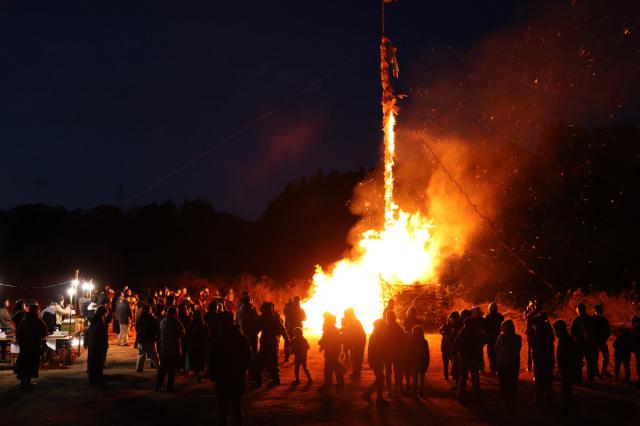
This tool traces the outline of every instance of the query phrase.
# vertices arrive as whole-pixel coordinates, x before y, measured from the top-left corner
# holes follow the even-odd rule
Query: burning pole
[[[384,137],[384,173],[385,221],[387,225],[392,224],[397,218],[398,205],[395,202],[393,197],[394,187],[394,173],[393,173],[395,154],[395,129],[397,110],[397,102],[391,84],[391,76],[398,79],[399,69],[396,54],[396,49],[392,44],[390,39],[385,35],[384,28],[384,12],[385,4],[393,2],[395,0],[382,0],[382,25],[380,49],[380,63],[382,94],[383,129]]]
[[[399,68],[396,56],[396,48],[392,45],[391,41],[385,34],[385,4],[395,0],[382,0],[381,21],[380,66],[382,93],[381,101],[383,117],[384,151],[384,190],[385,208],[384,213],[385,225],[392,225],[397,219],[398,206],[394,200],[394,177],[395,149],[395,127],[397,111],[397,101],[391,85],[391,76],[398,78]],[[386,306],[387,301],[392,297],[387,290],[388,284],[380,275],[379,280],[382,307]]]

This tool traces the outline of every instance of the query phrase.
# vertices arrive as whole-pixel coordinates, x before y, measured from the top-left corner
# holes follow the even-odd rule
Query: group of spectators
[[[142,372],[148,360],[156,370],[155,390],[175,391],[176,373],[191,374],[198,383],[206,376],[214,382],[223,424],[230,412],[237,422],[241,417],[241,400],[247,376],[252,386],[261,386],[266,375],[270,386],[280,385],[279,349],[280,340],[284,340],[284,361],[288,362],[292,356],[295,378],[294,385],[300,384],[300,369],[310,383],[314,382],[307,366],[307,354],[311,347],[302,330],[306,315],[298,297],[290,298],[282,310],[284,320],[273,302],[263,302],[258,310],[247,292],[235,301],[232,292],[209,293],[205,288],[192,298],[186,289],[153,291],[143,299],[126,287],[117,293],[107,287],[95,295],[84,312],[89,324],[85,331],[84,345],[88,350],[87,369],[90,383],[98,385],[103,382],[103,370],[107,360],[109,328],[117,335],[117,345],[129,346],[129,335],[135,331],[136,371]],[[409,307],[402,321],[398,320],[394,301],[390,299],[368,340],[364,328],[352,308],[344,311],[339,328],[336,316],[326,312],[318,346],[324,357],[324,389],[345,387],[344,375],[350,369],[353,382],[360,378],[366,350],[368,363],[376,378],[363,396],[370,403],[375,392],[377,404],[386,404],[385,394],[402,393],[416,398],[424,395],[426,374],[430,363],[430,350],[416,306]],[[602,306],[596,305],[591,316],[584,304],[578,305],[576,318],[569,325],[561,319],[551,324],[541,302],[533,302],[526,310],[527,367],[535,377],[535,406],[550,405],[553,399],[553,372],[557,364],[564,406],[572,406],[572,387],[581,382],[585,360],[587,382],[610,376],[608,341],[612,332]],[[480,375],[484,370],[484,347],[489,361],[489,373],[497,374],[503,403],[509,409],[515,408],[518,401],[518,381],[523,343],[513,321],[504,317],[496,303],[492,303],[486,316],[478,306],[451,313],[440,329],[443,378],[456,382],[452,390],[463,404],[481,400]],[[62,316],[72,312],[62,299],[48,305],[41,316],[36,303],[27,308],[20,300],[14,305],[13,314],[9,314],[9,301],[3,300],[0,306],[0,328],[8,331],[15,330],[20,349],[16,370],[23,389],[32,387],[31,378],[37,377],[42,338],[59,327]],[[640,378],[640,317],[633,317],[632,327],[618,331],[614,344],[614,377],[619,380],[622,367],[626,383],[631,380],[630,357],[635,352],[638,374]],[[470,379],[471,393],[466,389]]]

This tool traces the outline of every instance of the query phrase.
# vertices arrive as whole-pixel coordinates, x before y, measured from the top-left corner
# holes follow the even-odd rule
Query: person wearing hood
[[[520,353],[522,346],[522,339],[515,331],[514,321],[506,320],[501,323],[501,333],[496,339],[494,351],[495,356],[494,367],[497,369],[502,400],[505,407],[509,409],[514,409],[517,404],[517,397],[518,379],[520,364]]]
[[[425,386],[425,378],[430,362],[430,354],[428,342],[424,336],[424,331],[423,327],[419,325],[415,325],[411,331],[408,342],[407,349],[407,388],[411,393],[413,397],[424,396]]]
[[[496,361],[496,355],[495,351],[497,339],[501,333],[501,327],[505,318],[498,310],[498,305],[494,302],[489,305],[489,312],[484,320],[484,326],[487,337],[487,355],[489,359],[490,369],[494,374],[497,370]]]
[[[386,327],[386,323],[384,319],[379,319],[374,322],[374,328],[369,338],[368,351],[367,350],[368,363],[375,376],[374,382],[365,393],[364,397],[367,402],[371,403],[371,396],[375,391],[377,396],[376,403],[382,405],[387,403],[383,395],[385,383],[384,371],[384,367],[387,357],[386,353],[387,349],[384,333]]]
[[[242,421],[241,399],[245,389],[245,375],[251,359],[251,352],[248,340],[233,323],[233,312],[226,311],[219,314],[219,330],[215,337],[215,350],[211,353],[209,373],[216,386],[216,394],[218,405],[220,425],[227,425],[229,413],[233,417],[233,425],[240,425]]]
[[[20,380],[20,389],[24,391],[28,390],[34,387],[30,380],[39,377],[40,356],[42,344],[42,339],[47,336],[47,326],[39,316],[38,304],[32,304],[17,328],[16,333],[16,338],[20,348],[16,363],[15,370],[18,380]]]
[[[87,368],[89,375],[89,383],[93,385],[99,385],[103,383],[103,371],[108,349],[108,334],[107,327],[105,323],[106,310],[104,306],[100,305],[96,310],[92,317],[86,333],[84,345],[88,350],[87,363]]]
[[[469,376],[471,377],[473,396],[476,401],[480,400],[481,393],[479,376],[480,360],[482,356],[483,339],[473,317],[469,316],[464,319],[463,326],[454,341],[454,355],[457,356],[459,372],[457,388],[457,396],[460,401],[467,400],[467,394],[466,383]]]

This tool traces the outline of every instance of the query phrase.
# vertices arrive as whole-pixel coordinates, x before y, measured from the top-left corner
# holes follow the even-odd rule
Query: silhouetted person
[[[415,325],[410,334],[407,346],[407,389],[411,392],[413,396],[424,395],[425,383],[425,378],[430,362],[430,353],[428,343],[424,336],[424,331],[423,327],[419,325]]]
[[[388,312],[393,311],[395,315],[395,300],[393,299],[389,299],[385,308],[383,312],[383,317],[382,317],[386,322],[387,314]]]
[[[302,328],[302,323],[307,320],[307,314],[300,306],[300,296],[295,296],[285,305],[284,312],[284,325],[290,337],[293,333],[293,329],[297,327]],[[289,347],[285,346],[284,362],[289,361],[289,359],[291,352]]]
[[[613,344],[614,352],[614,376],[616,381],[620,381],[620,371],[621,367],[624,367],[625,378],[624,379],[625,383],[630,383],[630,364],[632,349],[632,338],[631,331],[627,328],[622,328],[619,332]]]
[[[259,315],[258,315],[257,311],[252,303],[249,295],[243,295],[241,299],[241,303],[236,315],[236,321],[239,326],[242,333],[249,340],[251,351],[251,361],[249,369],[249,374],[252,381],[257,382],[259,381],[258,354],[258,334],[257,327]]]
[[[108,331],[105,322],[106,310],[104,306],[100,305],[96,310],[90,321],[85,337],[84,346],[88,349],[87,362],[87,368],[89,376],[89,383],[95,385],[103,384],[103,371],[108,349]]]
[[[328,389],[332,386],[334,375],[336,379],[336,385],[339,389],[344,387],[343,368],[339,360],[340,352],[342,345],[342,337],[339,330],[336,326],[336,317],[328,312],[324,314],[323,333],[322,337],[318,342],[321,351],[324,355],[324,381],[323,388]]]
[[[165,309],[164,305],[157,304],[155,308],[153,315],[153,317],[157,324],[159,331],[160,329],[160,325],[162,321],[165,317]],[[161,335],[159,332],[156,341],[156,345],[158,356],[160,351],[161,345]],[[159,365],[155,363],[153,367],[157,369]]]
[[[555,362],[554,349],[554,334],[545,312],[540,312],[532,321],[532,328],[533,332],[532,341],[532,347],[535,387],[535,400],[534,405],[539,406],[544,404],[551,405],[553,398],[553,391],[552,382],[553,370]]]
[[[408,309],[405,319],[403,322],[403,328],[407,334],[411,334],[414,326],[422,325],[418,317],[418,313],[417,308],[412,304]]]
[[[562,320],[558,320],[553,323],[553,328],[558,339],[557,350],[557,360],[558,368],[561,380],[561,390],[563,397],[564,408],[567,409],[572,405],[573,399],[572,387],[577,381],[580,375],[581,363],[578,346],[574,338],[569,333],[566,323]]]
[[[14,324],[15,330],[17,329],[27,313],[25,308],[25,304],[23,300],[17,300],[14,305],[12,312],[13,312],[11,319]]]
[[[457,376],[456,364],[454,360],[453,344],[456,336],[462,326],[462,323],[460,319],[460,314],[456,311],[450,312],[450,314],[446,323],[439,328],[439,332],[442,336],[441,343],[441,349],[443,369],[443,377],[445,380],[449,380],[449,367],[451,364],[451,374],[454,381],[457,381],[458,374]]]
[[[12,335],[15,331],[15,327],[12,320],[8,309],[9,307],[9,300],[6,298],[0,298],[0,331],[6,333],[6,335]],[[0,362],[7,362],[6,359],[7,347],[9,346],[9,342],[0,342]]]
[[[384,372],[384,365],[387,358],[387,348],[384,333],[386,326],[386,321],[380,318],[374,322],[374,328],[369,338],[368,351],[368,363],[375,376],[374,382],[364,394],[365,399],[371,404],[371,396],[375,391],[377,398],[376,402],[383,405],[386,401],[383,396],[385,383]]]
[[[162,321],[160,325],[161,337],[160,365],[157,371],[157,377],[155,389],[158,391],[162,389],[165,377],[167,377],[167,391],[174,391],[175,376],[181,352],[181,346],[180,342],[185,333],[184,328],[177,318],[177,311],[175,306],[170,306],[167,310],[167,316]]]
[[[263,302],[261,306],[261,313],[255,330],[260,334],[259,365],[259,375],[257,384],[261,382],[261,377],[262,373],[266,368],[272,381],[271,385],[280,385],[278,361],[278,355],[279,339],[281,335],[285,341],[285,345],[289,345],[289,337],[280,317],[274,310],[272,302]]]
[[[353,308],[349,308],[344,312],[344,316],[342,320],[342,333],[344,350],[346,354],[345,358],[350,359],[353,367],[352,376],[355,379],[360,379],[366,342],[366,333],[360,321],[356,316]]]
[[[219,330],[215,337],[215,349],[212,353],[209,361],[211,378],[216,383],[216,394],[219,412],[219,425],[227,425],[230,412],[234,425],[242,425],[241,399],[245,389],[245,375],[250,363],[251,353],[248,340],[233,323],[233,314],[229,311],[219,313]]]
[[[543,302],[538,300],[530,301],[525,312],[526,327],[527,345],[527,371],[533,371],[533,344],[532,339],[534,334],[533,325],[533,321],[542,310],[543,306]]]
[[[581,303],[576,307],[577,316],[573,321],[571,325],[571,334],[574,338],[578,346],[581,360],[586,358],[587,370],[587,378],[589,382],[593,382],[597,374],[597,350],[595,345],[593,321],[592,317],[587,314],[585,305]]]
[[[637,387],[640,387],[640,316],[634,316],[632,319],[632,326],[631,335],[632,347],[632,351],[635,355],[635,360],[637,383]]]
[[[129,326],[131,321],[133,317],[132,311],[129,303],[126,298],[121,294],[116,306],[115,314],[115,318],[117,319],[119,328],[118,339],[118,346],[128,346]]]
[[[502,401],[506,408],[511,409],[517,407],[518,393],[518,379],[520,364],[520,353],[522,346],[522,339],[515,331],[515,326],[511,320],[504,320],[501,325],[501,334],[497,337],[495,345],[495,367],[498,373]]]
[[[457,358],[459,371],[457,392],[457,396],[460,401],[466,401],[468,397],[466,387],[467,377],[471,377],[473,396],[476,401],[480,399],[481,394],[479,376],[480,359],[482,356],[482,343],[483,339],[472,317],[467,317],[464,321],[463,325],[454,342],[454,353]]]
[[[47,329],[46,325],[39,316],[39,312],[38,305],[32,304],[17,328],[16,333],[16,338],[20,348],[15,367],[15,371],[20,382],[20,389],[24,391],[31,389],[34,386],[31,382],[32,378],[39,378],[39,372],[40,356],[42,344],[42,339],[47,336]]]
[[[395,312],[392,310],[387,310],[386,325],[384,334],[387,348],[387,359],[385,362],[385,368],[386,382],[388,393],[402,391],[403,378],[405,370],[406,357],[405,352],[408,339],[407,335],[397,321]],[[393,387],[392,384],[392,377],[393,379]]]
[[[145,361],[147,357],[152,361],[154,365],[157,369],[160,363],[159,356],[156,345],[160,334],[160,329],[158,321],[151,315],[151,307],[146,304],[141,306],[141,313],[135,325],[136,331],[136,341],[138,349],[138,355],[136,363],[136,372],[143,372]]]
[[[598,362],[599,354],[602,353],[602,365],[599,371],[602,376],[607,377],[611,377],[611,375],[608,371],[609,359],[610,357],[608,345],[608,340],[611,335],[611,328],[608,320],[604,315],[604,309],[602,305],[597,304],[594,308],[594,314],[592,317],[592,323],[594,336],[593,338],[595,346],[595,367],[598,371]]]
[[[9,300],[6,298],[0,298],[0,331],[4,331],[10,333],[14,331],[14,325],[12,321],[11,316],[9,312]]]
[[[489,305],[489,312],[484,319],[484,327],[487,338],[487,353],[490,365],[490,369],[493,373],[497,371],[495,350],[496,346],[496,342],[501,332],[501,326],[504,320],[504,316],[498,311],[498,305],[494,302]]]
[[[189,368],[194,374],[197,382],[201,382],[200,372],[205,369],[205,361],[208,338],[209,337],[207,328],[202,319],[201,311],[195,311],[191,323],[189,335],[190,337],[188,350]]]
[[[300,368],[302,368],[308,379],[309,383],[312,383],[312,379],[307,366],[307,355],[310,348],[309,344],[303,335],[303,331],[301,327],[296,327],[293,331],[293,337],[290,344],[291,350],[294,357],[294,364],[295,384],[300,384],[299,373]]]
[[[185,334],[181,340],[181,351],[180,358],[178,364],[178,371],[189,372],[188,359],[187,355],[188,353],[190,344],[191,318],[187,305],[183,303],[179,303],[178,308],[178,319],[184,328]],[[181,293],[183,297],[184,297],[184,293]]]

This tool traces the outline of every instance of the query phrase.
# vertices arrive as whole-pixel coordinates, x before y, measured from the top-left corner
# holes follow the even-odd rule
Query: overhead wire
[[[500,244],[519,264],[527,273],[542,281],[546,285],[549,290],[554,291],[555,286],[544,277],[528,265],[524,259],[516,253],[514,249],[502,238],[501,233],[492,220],[481,212],[477,204],[472,201],[469,195],[458,181],[446,167],[442,162],[424,136],[420,132],[416,131],[416,135],[420,139],[435,161],[452,183],[456,186],[458,190],[464,197],[466,201],[480,218],[485,221],[493,233],[496,239]]]

